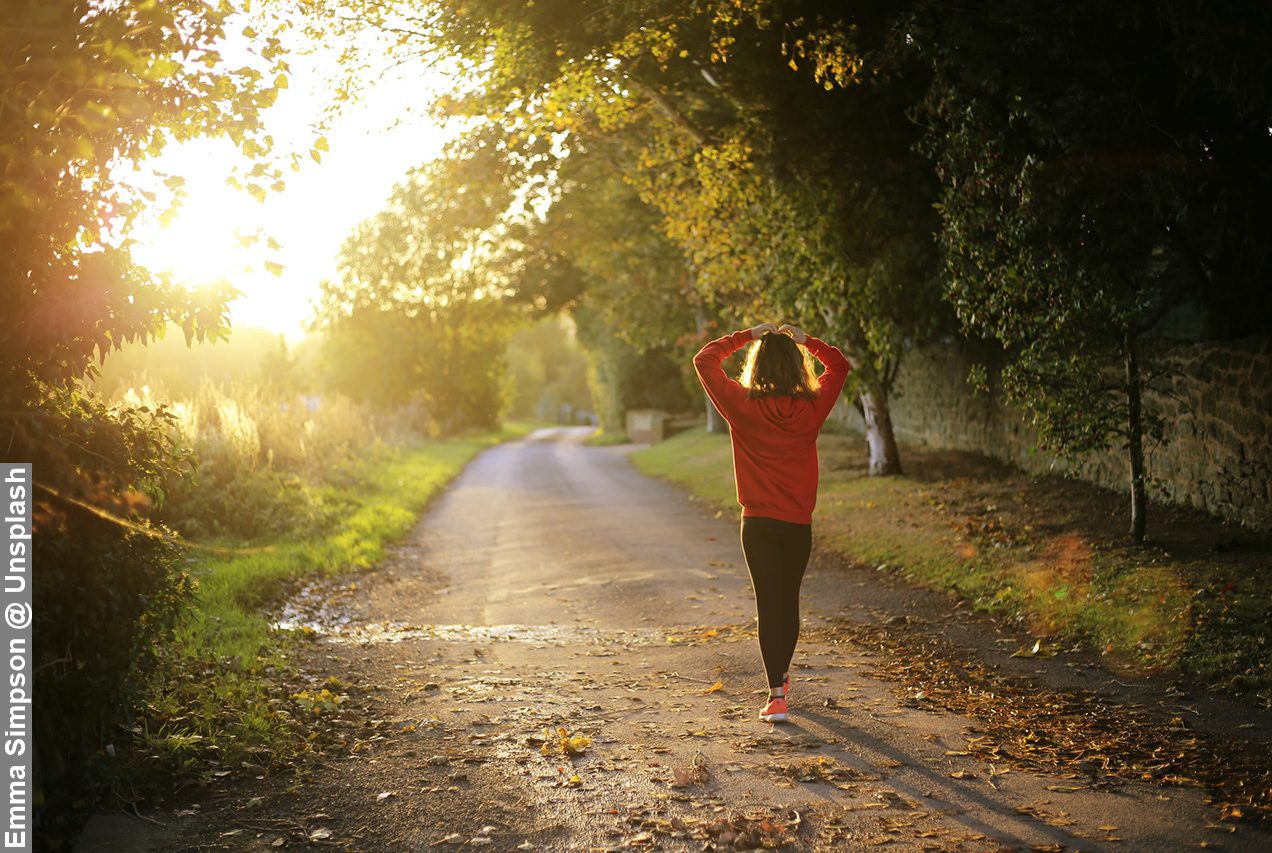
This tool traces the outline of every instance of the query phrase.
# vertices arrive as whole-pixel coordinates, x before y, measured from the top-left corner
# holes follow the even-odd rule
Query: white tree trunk
[[[887,397],[882,392],[863,390],[860,395],[866,428],[866,437],[869,450],[869,463],[868,472],[870,476],[896,475],[901,473],[901,465],[890,416]]]

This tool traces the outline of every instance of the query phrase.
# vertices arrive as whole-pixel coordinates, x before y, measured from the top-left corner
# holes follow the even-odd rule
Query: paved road
[[[333,675],[368,692],[377,719],[348,722],[359,744],[349,757],[330,762],[302,784],[241,792],[263,797],[248,812],[234,799],[181,818],[178,838],[154,849],[242,849],[265,849],[319,833],[318,843],[365,850],[429,850],[461,845],[500,850],[701,849],[785,837],[798,849],[997,850],[1171,850],[1221,844],[1224,850],[1268,849],[1268,837],[1250,829],[1217,832],[1203,790],[1130,784],[1098,791],[1066,778],[981,762],[965,752],[977,721],[897,699],[890,685],[869,676],[871,650],[839,642],[817,629],[871,595],[867,578],[813,565],[805,587],[805,620],[812,637],[796,652],[791,725],[771,726],[754,719],[764,693],[749,584],[741,560],[736,517],[717,517],[669,485],[644,478],[626,460],[626,448],[591,448],[582,443],[587,430],[544,430],[479,456],[376,572],[360,579],[343,626],[327,629],[307,665],[315,681]],[[581,755],[564,755],[558,730],[591,738]],[[245,827],[234,835],[220,835],[228,824]]]

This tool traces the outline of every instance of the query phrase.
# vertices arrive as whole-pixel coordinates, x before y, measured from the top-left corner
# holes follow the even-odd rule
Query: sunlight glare
[[[243,294],[229,306],[232,326],[254,325],[299,340],[323,279],[336,277],[337,252],[357,223],[379,211],[408,170],[436,156],[454,131],[410,110],[425,105],[433,92],[449,85],[442,73],[425,68],[404,70],[369,81],[356,101],[325,130],[329,148],[318,165],[306,156],[300,170],[285,172],[286,189],[268,192],[263,202],[225,183],[228,176],[243,163],[229,141],[202,139],[172,146],[139,169],[155,185],[167,174],[184,178],[187,196],[172,221],[162,226],[156,209],[133,230],[135,259],[146,268],[172,273],[175,282],[191,289],[226,280]],[[266,126],[281,151],[308,151],[319,134],[317,122],[329,95],[324,64],[336,61],[333,54],[319,53],[292,59],[290,84],[266,115]]]

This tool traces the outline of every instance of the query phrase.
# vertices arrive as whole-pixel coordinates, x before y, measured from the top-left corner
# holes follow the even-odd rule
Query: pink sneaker
[[[759,717],[762,721],[774,723],[777,722],[784,722],[788,720],[788,712],[787,699],[784,697],[777,697],[769,700],[765,708],[760,712]]]

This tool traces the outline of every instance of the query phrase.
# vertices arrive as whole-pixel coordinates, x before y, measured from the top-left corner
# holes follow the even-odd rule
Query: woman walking
[[[851,365],[840,350],[789,325],[762,324],[712,340],[694,358],[694,367],[707,394],[730,426],[737,499],[741,507],[741,543],[756,601],[759,643],[769,688],[769,699],[759,718],[770,723],[787,721],[790,682],[788,670],[799,634],[799,592],[811,549],[811,521],[818,486],[817,436],[841,391]],[[753,342],[739,383],[724,373],[723,360]],[[818,378],[808,355],[813,355],[826,368]]]

